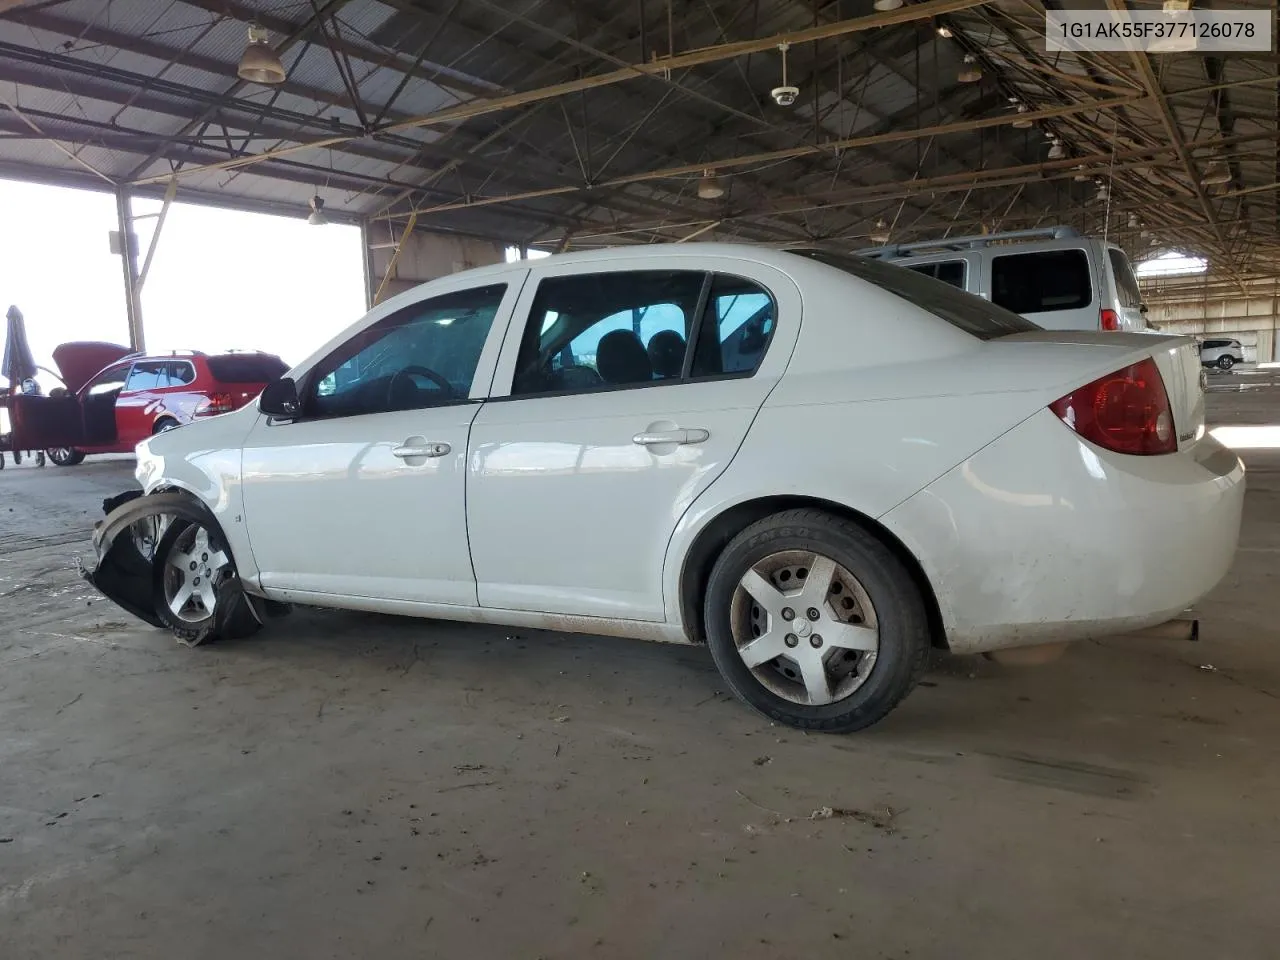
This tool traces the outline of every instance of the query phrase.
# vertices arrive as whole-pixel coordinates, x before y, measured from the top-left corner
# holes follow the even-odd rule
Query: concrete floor
[[[1275,592],[1280,563],[1280,451],[1245,451],[1251,470],[1242,547],[1230,576],[1202,605],[1202,643],[1120,639],[1079,645],[1054,666],[1013,671],[982,660],[944,659],[889,721],[859,737],[810,736],[771,726],[726,696],[703,649],[305,610],[249,641],[186,650],[93,595],[71,568],[102,498],[128,484],[130,463],[94,461],[74,470],[5,469],[0,479],[0,946],[4,960],[127,957],[589,957],[1130,958],[1274,957],[1280,929],[1275,887],[1280,854],[1280,639]],[[1268,374],[1214,378],[1210,415],[1217,423],[1280,424],[1280,389]],[[845,814],[812,818],[824,806]]]

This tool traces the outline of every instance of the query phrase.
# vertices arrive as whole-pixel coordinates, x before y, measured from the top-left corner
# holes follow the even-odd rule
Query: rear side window
[[[963,260],[952,260],[934,263],[909,265],[908,269],[925,276],[932,277],[957,288],[966,289],[966,272],[967,263]]]
[[[280,378],[287,372],[288,368],[278,357],[264,354],[230,354],[208,357],[206,361],[213,378],[224,383],[265,383]]]
[[[1093,299],[1092,285],[1087,254],[1083,250],[1073,249],[997,256],[992,259],[992,299],[994,303],[1018,314],[1030,314],[1079,309],[1089,306]]]
[[[1119,302],[1121,306],[1131,308],[1140,306],[1142,302],[1141,292],[1128,260],[1122,251],[1114,248],[1108,248],[1108,255],[1113,274]]]
[[[707,277],[699,271],[627,271],[548,278],[540,282],[521,344],[512,391],[513,395],[580,391],[612,387],[651,385],[656,381],[677,380],[682,376],[688,344]]]
[[[1040,329],[1037,325],[1014,313],[930,277],[925,277],[908,269],[853,255],[815,248],[797,248],[789,251],[846,272],[889,292],[933,314],[948,323],[979,339],[986,340]]]
[[[164,361],[141,361],[134,364],[129,374],[125,388],[129,391],[151,390],[168,386],[168,364]]]
[[[754,282],[745,279],[717,274],[713,281],[691,371],[693,377],[752,374],[760,364],[776,324],[776,308],[772,297]]]
[[[188,384],[194,381],[195,377],[195,372],[191,363],[184,361],[174,361],[169,363],[169,382],[170,386],[180,386]]]
[[[570,393],[622,387],[653,386],[700,378],[750,376],[759,367],[777,322],[774,298],[757,283],[738,277],[694,271],[627,271],[548,278],[540,282],[523,335],[511,395]]]

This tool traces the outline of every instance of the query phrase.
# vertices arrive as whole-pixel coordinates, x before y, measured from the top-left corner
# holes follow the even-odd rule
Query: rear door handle
[[[440,442],[428,442],[424,443],[406,443],[392,448],[391,454],[400,459],[423,458],[437,458],[442,457],[450,453],[451,447],[448,443]]]
[[[681,445],[701,443],[709,439],[709,431],[699,428],[692,428],[638,433],[633,438],[633,443],[646,446],[669,445],[667,444]]]

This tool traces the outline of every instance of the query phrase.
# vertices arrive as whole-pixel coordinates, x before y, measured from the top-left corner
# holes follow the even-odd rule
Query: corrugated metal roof
[[[1086,203],[1095,186],[1075,181],[1067,161],[1036,176],[1033,165],[1047,157],[1046,136],[1060,136],[1070,157],[1097,157],[1113,150],[1153,153],[1107,173],[1094,161],[1088,176],[1113,178],[1113,217],[1141,207],[1144,218],[1187,221],[1189,236],[1211,246],[1215,235],[1168,140],[1157,103],[1148,97],[1114,110],[1046,118],[1029,131],[955,129],[955,125],[1009,117],[1019,100],[1031,109],[1056,108],[1143,90],[1126,58],[1043,57],[1043,41],[1023,0],[1000,0],[946,16],[955,37],[939,38],[933,21],[909,23],[791,47],[788,79],[803,89],[793,109],[776,107],[768,91],[781,82],[781,53],[775,49],[446,123],[366,132],[362,123],[428,117],[504,90],[525,90],[603,73],[654,55],[797,30],[871,12],[869,1],[815,4],[807,0],[763,0],[744,15],[739,4],[711,0],[686,7],[669,39],[664,4],[648,4],[643,32],[632,0],[583,5],[551,0],[518,9],[497,0],[351,0],[336,3],[326,39],[313,22],[311,4],[256,0],[67,0],[22,6],[0,18],[0,92],[114,177],[156,178],[180,167],[182,189],[202,197],[303,209],[317,185],[333,193],[331,209],[370,214],[402,195],[394,214],[481,200],[487,205],[423,214],[421,225],[500,232],[507,239],[555,238],[617,222],[627,240],[671,235],[645,227],[710,216],[744,239],[805,235],[856,236],[886,204],[900,207],[900,229],[927,231],[942,222],[1018,225],[1055,209],[1089,226],[1106,212]],[[1211,153],[1231,159],[1232,183],[1207,191],[1225,218],[1243,212],[1259,223],[1260,249],[1275,245],[1276,190],[1229,195],[1275,183],[1275,60],[1166,55],[1157,62],[1165,91],[1193,90],[1214,82],[1264,81],[1168,98],[1169,108],[1197,163]],[[0,139],[0,168],[68,175],[77,166],[3,107],[0,128],[22,139]],[[278,89],[238,82],[235,71],[247,37],[246,10],[266,23],[290,76]],[[696,199],[697,171],[741,157],[763,158],[725,171],[729,196],[713,203]],[[946,124],[947,134],[773,156],[850,137],[872,138]],[[284,148],[288,153],[243,169],[187,172],[234,155]],[[967,52],[984,71],[981,83],[959,84],[957,75]],[[612,178],[690,166],[682,172],[611,187]],[[366,120],[353,106],[342,72],[349,64]],[[981,169],[994,185],[947,181]],[[338,135],[344,143],[298,149]],[[570,191],[553,196],[530,196],[547,187]],[[1169,202],[1152,205],[1157,189]]]

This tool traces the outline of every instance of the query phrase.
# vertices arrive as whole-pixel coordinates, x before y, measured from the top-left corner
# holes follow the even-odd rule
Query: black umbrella
[[[2,363],[0,363],[0,374],[8,378],[11,386],[20,386],[24,380],[35,377],[37,369],[26,335],[24,316],[16,306],[11,306],[7,313],[7,332]]]

